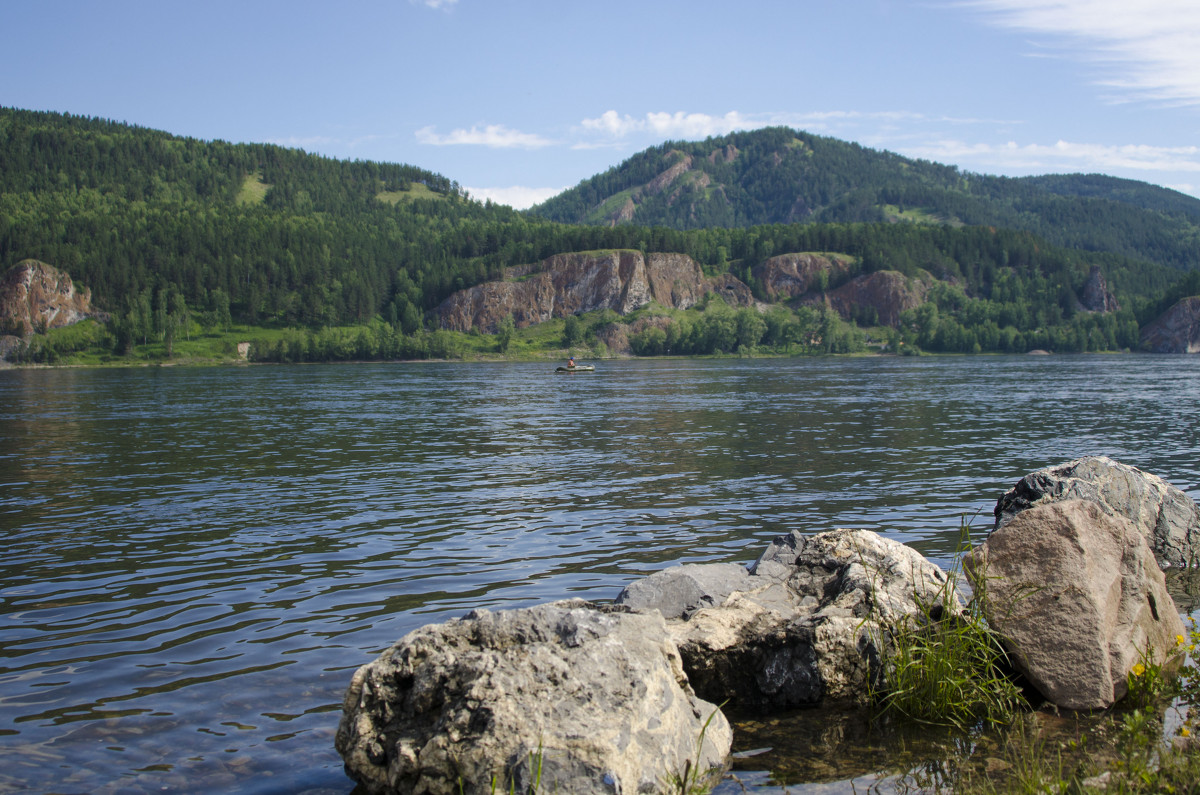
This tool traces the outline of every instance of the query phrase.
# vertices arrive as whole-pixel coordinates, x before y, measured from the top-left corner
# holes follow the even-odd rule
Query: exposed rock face
[[[1130,520],[1145,538],[1161,566],[1195,566],[1200,556],[1200,507],[1186,494],[1157,476],[1102,456],[1091,456],[1036,471],[1027,475],[999,499],[995,508],[995,532],[1004,527],[1023,511],[1035,506],[1060,500],[1086,500],[1097,503],[1105,513],[1120,515]]]
[[[798,297],[819,288],[820,274],[827,273],[826,284],[847,273],[853,260],[848,256],[810,253],[794,253],[772,257],[752,269],[752,275],[761,285],[769,300],[775,301]]]
[[[66,273],[37,260],[27,259],[10,269],[0,280],[0,329],[20,330],[26,336],[41,327],[54,328],[71,325],[89,317],[106,317],[92,308],[90,291],[85,288],[77,290],[72,280]]]
[[[671,774],[682,774],[688,760],[706,770],[723,767],[732,742],[731,727],[717,707],[694,696],[662,618],[573,600],[513,611],[474,611],[462,619],[417,629],[353,675],[335,742],[350,775],[370,793],[490,793],[494,791],[532,791],[535,757],[541,747],[541,792],[629,794],[667,792]],[[698,739],[709,718],[700,757],[696,759]]]
[[[862,306],[875,309],[880,324],[894,327],[898,325],[901,312],[918,307],[925,302],[929,287],[926,282],[908,278],[896,271],[879,271],[857,277],[827,294],[828,304],[846,319],[854,317]]]
[[[1108,289],[1106,281],[1103,276],[1100,266],[1093,265],[1084,286],[1081,302],[1083,309],[1090,312],[1115,312],[1120,311],[1120,306],[1116,299]]]
[[[485,332],[494,333],[500,321],[511,312],[517,328],[552,319],[599,309],[611,309],[623,315],[654,301],[667,308],[685,309],[697,303],[705,294],[716,291],[733,304],[751,302],[750,291],[743,283],[726,274],[710,281],[690,257],[681,254],[653,253],[646,256],[634,250],[563,254],[548,258],[539,267],[510,271],[506,280],[486,283],[455,293],[437,309],[441,327],[462,331],[478,328]]]
[[[837,530],[808,536],[796,532],[777,538],[749,571],[725,564],[689,565],[663,571],[627,587],[616,601],[641,611],[656,610],[668,616],[668,629],[677,643],[692,687],[705,699],[759,709],[783,709],[829,702],[866,703],[870,683],[879,675],[882,632],[906,616],[923,616],[919,602],[932,604],[941,590],[950,587],[943,572],[910,548],[867,531]]]
[[[645,185],[643,191],[649,195],[656,195],[672,184],[682,175],[691,169],[693,161],[692,157],[674,150],[666,156],[677,161]]]
[[[1176,647],[1176,637],[1185,631],[1145,536],[1127,517],[1105,511],[1099,502],[1071,499],[1040,504],[1020,513],[996,531],[968,559],[966,568],[977,588],[981,580],[988,596],[984,606],[989,623],[1004,639],[1019,670],[1050,702],[1069,709],[1099,709],[1108,707],[1127,693],[1127,675],[1146,649],[1160,662]]]
[[[728,144],[723,148],[717,148],[712,151],[708,157],[709,162],[716,164],[719,163],[729,163],[736,159],[740,151],[732,144]]]
[[[1181,300],[1145,327],[1140,336],[1142,349],[1155,353],[1200,353],[1200,296],[1194,296]]]

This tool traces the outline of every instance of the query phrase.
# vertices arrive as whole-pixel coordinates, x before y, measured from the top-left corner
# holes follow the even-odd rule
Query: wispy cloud
[[[769,126],[772,122],[767,119],[750,119],[735,111],[731,111],[719,117],[704,113],[668,112],[649,112],[639,118],[620,114],[614,110],[608,110],[596,118],[584,119],[580,127],[585,131],[604,135],[614,138],[624,138],[634,135],[650,134],[660,138],[703,138],[715,135],[723,135],[736,130],[746,130]]]
[[[750,130],[779,125],[803,129],[813,132],[844,131],[855,126],[872,126],[929,123],[963,125],[975,124],[1012,125],[1019,122],[991,119],[940,116],[931,117],[915,112],[899,110],[871,111],[836,110],[823,111],[746,114],[732,110],[722,115],[681,112],[648,112],[639,118],[609,109],[597,117],[584,119],[576,129],[592,138],[578,141],[572,147],[579,149],[604,147],[628,138],[675,138],[694,139],[726,134],[738,130]]]
[[[942,140],[904,148],[905,154],[943,162],[972,163],[972,169],[993,173],[1086,171],[1093,172],[1200,173],[1200,146],[1165,147],[1136,144],[1124,145],[1109,145],[1059,140],[1053,144],[1020,144],[1011,141],[1004,144],[970,143],[954,140]]]
[[[456,129],[445,135],[439,135],[432,125],[417,130],[416,135],[418,142],[422,144],[439,146],[468,145],[484,146],[491,148],[516,148],[535,149],[552,145],[553,141],[537,134],[520,132],[501,125],[487,125],[481,129],[477,126],[473,126],[469,129]]]
[[[567,187],[551,188],[544,188],[519,186],[496,188],[467,188],[468,193],[474,198],[481,201],[489,199],[496,203],[508,205],[518,210],[525,209],[542,202],[564,191]]]
[[[412,4],[424,5],[432,9],[439,10],[450,10],[459,0],[410,0]]]
[[[1095,82],[1113,89],[1120,100],[1148,100],[1173,105],[1200,105],[1200,4],[1193,0],[1000,0],[963,0],[957,5],[981,11],[985,19],[999,26],[1057,39],[1067,53],[1097,64],[1100,70]]]

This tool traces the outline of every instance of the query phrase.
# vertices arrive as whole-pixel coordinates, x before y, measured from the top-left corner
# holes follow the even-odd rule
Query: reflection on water
[[[1105,453],[1163,476],[1197,497],[1200,480],[1200,361],[1181,357],[1092,357],[604,362],[592,378],[557,378],[545,364],[451,364],[0,372],[0,523],[6,550],[0,565],[0,790],[45,789],[53,779],[72,791],[349,792],[332,739],[350,672],[410,629],[481,607],[519,606],[567,596],[608,599],[635,577],[681,561],[750,561],[777,533],[847,526],[870,528],[908,543],[944,565],[954,553],[963,515],[982,532],[998,494],[1031,469],[1089,453]]]

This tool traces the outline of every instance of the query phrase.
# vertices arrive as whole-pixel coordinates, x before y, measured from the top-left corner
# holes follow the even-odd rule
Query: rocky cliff
[[[838,254],[790,253],[767,259],[752,269],[752,276],[762,287],[769,301],[778,301],[798,297],[815,290],[822,290],[828,283],[837,281],[848,272],[854,260],[850,257]]]
[[[1200,353],[1200,296],[1194,296],[1181,300],[1145,327],[1141,333],[1141,344],[1143,349],[1155,353]]]
[[[932,276],[925,280],[908,278],[896,271],[878,271],[855,278],[826,294],[829,305],[845,318],[862,318],[864,308],[874,309],[879,324],[895,327],[898,325],[901,312],[918,307],[925,302]]]
[[[1116,312],[1120,310],[1120,306],[1115,297],[1108,289],[1107,284],[1098,265],[1092,265],[1088,278],[1084,285],[1083,293],[1080,302],[1083,309],[1090,312]]]
[[[90,291],[85,288],[77,289],[69,275],[47,264],[33,259],[27,259],[12,267],[0,280],[0,332],[15,333],[27,336],[35,331],[71,325],[89,317],[104,317],[92,308]]]
[[[436,309],[440,326],[452,330],[467,331],[473,328],[493,334],[504,316],[512,314],[515,325],[520,327],[594,310],[610,309],[624,315],[653,302],[668,308],[685,309],[695,304],[707,293],[718,293],[731,305],[748,305],[754,301],[746,285],[731,276],[705,277],[699,265],[686,255],[667,253],[643,254],[634,249],[554,255],[538,265],[509,270],[503,280],[486,283],[457,292]]]

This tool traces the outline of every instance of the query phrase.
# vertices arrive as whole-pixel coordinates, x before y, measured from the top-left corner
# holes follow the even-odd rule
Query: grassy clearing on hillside
[[[376,194],[375,198],[383,203],[395,205],[403,201],[409,201],[417,199],[445,199],[444,195],[431,190],[424,184],[417,182],[412,182],[408,190],[402,191],[381,191]]]
[[[606,222],[624,206],[627,200],[631,199],[637,188],[631,188],[613,195],[606,200],[598,207],[589,213],[586,220],[589,222]]]
[[[262,203],[271,186],[263,181],[262,172],[257,171],[246,176],[236,197],[235,202],[240,205],[256,205]]]
[[[895,222],[900,221],[937,226],[945,225],[954,228],[960,228],[965,225],[956,218],[934,213],[925,208],[915,208],[911,207],[903,209],[896,205],[883,205],[882,209],[886,220]]]

